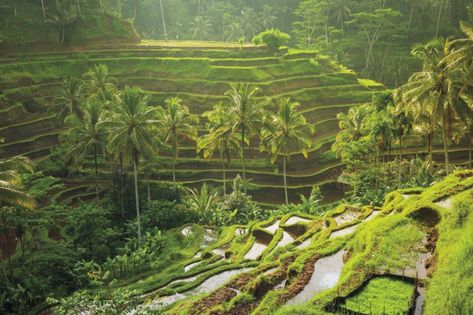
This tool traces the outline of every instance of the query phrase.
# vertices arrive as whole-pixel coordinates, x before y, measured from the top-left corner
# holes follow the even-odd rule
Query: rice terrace
[[[473,4],[467,0],[259,0],[99,0],[0,0],[0,314],[123,314],[296,315],[335,314],[368,315],[375,314],[473,315]]]

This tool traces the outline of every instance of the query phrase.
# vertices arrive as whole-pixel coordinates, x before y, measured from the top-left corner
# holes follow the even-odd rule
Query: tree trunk
[[[43,17],[43,21],[47,20],[46,19],[45,11],[44,0],[41,0],[42,9]]]
[[[288,204],[288,195],[287,180],[286,169],[287,159],[287,155],[284,155],[283,164],[283,172],[284,182],[285,198],[285,202],[287,206]]]
[[[399,189],[401,185],[402,175],[402,140],[402,136],[400,136],[399,139],[399,149],[398,172],[398,187]]]
[[[469,167],[471,170],[472,166],[472,161],[473,163],[472,159],[473,143],[473,141],[470,140],[470,144],[469,157]]]
[[[413,18],[414,10],[414,6],[415,2],[413,1],[412,0],[412,5],[409,18],[408,27],[407,29],[409,33],[411,27]]]
[[[245,158],[245,150],[244,152],[245,144],[245,140],[244,142],[245,136],[245,127],[243,124],[242,128],[241,147],[241,157],[243,181],[244,194],[246,195],[247,194],[246,181],[246,177]]]
[[[138,0],[135,0],[134,5],[134,11],[133,18],[133,22],[135,22],[137,13]]]
[[[444,113],[443,118],[443,124],[442,133],[444,150],[445,166],[446,172],[448,176],[450,172],[449,167],[449,159],[448,148],[449,144],[448,143],[447,130],[447,126],[446,117]]]
[[[436,33],[435,37],[438,38],[440,25],[441,16],[443,5],[443,0],[441,0],[440,3],[439,12],[437,22]]]
[[[123,225],[124,217],[124,180],[123,161],[123,157],[121,153],[119,157],[120,163],[120,185],[121,203],[121,222]]]
[[[98,146],[94,145],[94,158],[95,176],[95,181],[96,197],[98,203],[99,201],[99,196],[98,179],[98,171],[97,154],[97,147]]]
[[[14,17],[15,16],[16,18],[17,14],[16,1],[16,0],[11,1],[13,2]]]
[[[61,46],[63,46],[65,41],[65,25],[64,21],[62,22],[61,23]]]
[[[138,160],[138,156],[135,154],[133,158],[134,172],[134,176],[135,196],[135,202],[137,219],[138,231],[138,236],[139,244],[141,241],[141,231],[140,212],[139,200],[138,187],[138,164],[137,166]]]
[[[179,144],[175,143],[175,146],[174,151],[175,149],[173,163],[172,168],[173,178],[173,182],[176,183],[176,174],[175,167],[177,162],[178,156],[178,149],[177,145]]]
[[[151,206],[151,197],[150,182],[150,178],[148,174],[147,185],[147,198],[148,210]]]
[[[163,0],[160,0],[160,4],[162,20],[163,24],[164,37],[167,42],[168,37],[167,35],[166,24],[164,14]]]
[[[223,178],[223,193],[225,197],[226,195],[226,172],[225,159],[223,155],[221,155],[222,162]]]

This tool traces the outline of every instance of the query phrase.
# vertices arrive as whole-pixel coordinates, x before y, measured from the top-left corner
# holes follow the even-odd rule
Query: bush
[[[255,45],[266,44],[269,50],[276,51],[280,47],[289,43],[291,36],[283,32],[278,29],[269,29],[257,35],[253,38],[253,42]]]
[[[142,217],[144,231],[156,228],[163,230],[179,227],[186,224],[198,222],[198,215],[193,209],[189,209],[181,204],[174,201],[158,200],[151,202],[150,207],[143,212]]]

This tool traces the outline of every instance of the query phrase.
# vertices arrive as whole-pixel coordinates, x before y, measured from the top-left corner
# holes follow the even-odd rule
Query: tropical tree
[[[206,112],[203,116],[207,118],[206,128],[210,131],[206,134],[198,139],[197,151],[198,153],[203,152],[204,158],[212,158],[217,152],[222,163],[223,181],[223,191],[226,196],[226,166],[230,161],[233,153],[238,152],[240,145],[236,136],[232,129],[231,122],[231,115],[221,103],[216,105],[212,111]]]
[[[262,150],[268,150],[272,157],[272,163],[276,162],[278,156],[282,155],[283,159],[283,168],[285,199],[287,205],[288,203],[287,176],[287,163],[291,150],[299,150],[304,157],[308,159],[308,150],[312,145],[312,140],[311,136],[314,134],[315,130],[314,126],[308,124],[305,118],[301,113],[297,112],[298,103],[290,101],[290,98],[284,98],[279,101],[278,108],[278,113],[270,115],[262,135],[262,139],[261,146]]]
[[[113,98],[117,93],[115,85],[111,82],[108,67],[102,64],[100,65],[96,65],[92,68],[87,71],[83,76],[84,80],[83,85],[83,92],[88,94],[90,96],[94,96],[100,100],[100,101],[107,102],[113,101]]]
[[[263,28],[269,29],[273,27],[275,22],[277,18],[274,13],[274,9],[270,5],[264,4],[262,10],[260,14],[260,18],[261,24],[265,27]]]
[[[165,40],[169,39],[168,38],[166,26],[166,24],[164,12],[164,7],[163,0],[160,0],[160,4],[161,14],[163,26],[163,31]]]
[[[402,160],[403,140],[406,135],[413,131],[413,120],[411,115],[401,106],[391,107],[391,112],[393,124],[393,131],[394,135],[398,138],[399,149],[398,154],[398,185],[400,188],[402,177],[402,169],[401,165]]]
[[[190,208],[198,212],[199,214],[204,215],[215,207],[216,203],[219,199],[218,191],[208,186],[204,182],[200,190],[196,189],[187,188],[187,202],[190,204]]]
[[[207,19],[202,16],[196,16],[194,20],[191,24],[191,30],[193,34],[192,38],[194,39],[203,40],[207,38],[211,30],[211,25],[208,19]]]
[[[242,169],[244,191],[245,195],[247,191],[246,182],[245,151],[245,144],[249,144],[252,135],[258,132],[259,128],[262,124],[264,115],[264,104],[256,99],[256,95],[260,92],[258,88],[253,88],[248,84],[242,83],[236,84],[232,83],[229,90],[225,94],[228,100],[228,109],[227,109],[231,119],[232,131],[233,134],[240,133],[240,153]]]
[[[464,97],[464,83],[461,79],[461,76],[454,70],[445,67],[444,60],[448,53],[449,42],[446,40],[436,40],[425,45],[419,46],[413,49],[413,55],[417,57],[423,61],[423,70],[413,74],[409,79],[408,83],[401,88],[408,103],[420,104],[426,112],[431,113],[432,117],[432,121],[441,121],[442,137],[444,149],[445,167],[447,174],[449,173],[449,156],[448,151],[451,128],[454,121],[458,119],[465,121],[472,117],[472,113]]]
[[[32,209],[36,207],[36,203],[32,197],[23,191],[21,176],[17,171],[21,169],[32,171],[32,164],[29,159],[22,157],[13,157],[15,158],[4,159],[0,159],[0,206],[7,204],[14,205],[29,209]],[[3,142],[3,138],[0,138],[0,142]]]
[[[160,129],[164,139],[164,143],[172,146],[173,150],[173,164],[172,168],[173,176],[173,182],[176,182],[176,176],[175,167],[179,154],[179,143],[184,140],[188,140],[195,141],[197,138],[197,130],[195,126],[198,124],[198,117],[189,114],[189,108],[183,104],[181,99],[177,97],[173,97],[166,100],[166,105],[165,109],[160,111]]]
[[[148,106],[148,99],[141,89],[126,87],[120,94],[116,102],[112,103],[112,108],[109,116],[103,123],[108,132],[108,149],[112,152],[121,152],[125,158],[130,159],[133,165],[136,210],[138,230],[138,238],[141,239],[140,205],[139,201],[138,186],[139,161],[140,156],[151,157],[155,152],[155,143],[153,135],[153,127],[156,123],[157,112],[156,108]]]
[[[242,27],[244,35],[247,40],[251,40],[260,29],[260,26],[259,19],[258,15],[254,9],[250,7],[244,7],[241,12],[240,17],[240,24]]]
[[[226,41],[237,41],[241,38],[244,37],[244,31],[240,23],[234,21],[230,23],[230,24],[226,26],[224,32]]]
[[[95,98],[89,98],[83,109],[82,116],[74,114],[69,115],[65,120],[65,124],[68,129],[60,138],[70,145],[65,158],[72,158],[76,165],[83,162],[89,155],[92,152],[94,159],[95,181],[96,198],[98,202],[99,200],[98,167],[98,155],[101,153],[104,157],[105,131],[102,125],[100,124],[103,118],[101,103]]]
[[[63,80],[63,85],[58,97],[55,101],[55,104],[53,110],[57,113],[57,117],[62,123],[66,116],[73,114],[80,117],[82,116],[81,108],[81,104],[83,101],[83,88],[82,81],[76,78],[68,78]]]
[[[344,31],[344,23],[348,20],[350,16],[351,10],[347,5],[347,1],[345,0],[334,0],[336,1],[331,1],[330,4],[329,11],[331,15],[331,17],[340,28],[341,28],[342,32]]]
[[[74,4],[73,4],[71,0],[56,0],[56,7],[54,13],[48,15],[50,19],[46,20],[55,24],[59,27],[59,32],[60,34],[59,41],[61,45],[64,45],[65,39],[66,26],[74,22],[79,17],[78,11],[78,7]]]

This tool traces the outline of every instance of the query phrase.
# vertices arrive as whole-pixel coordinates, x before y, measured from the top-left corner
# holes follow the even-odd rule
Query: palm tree
[[[401,187],[402,174],[401,160],[402,161],[403,138],[413,130],[413,119],[405,109],[401,106],[397,106],[392,108],[393,121],[394,133],[397,137],[399,142],[398,167],[398,186]]]
[[[468,163],[469,168],[473,168],[473,156],[472,158],[473,152],[473,121],[469,121],[467,124],[459,123],[456,124],[453,129],[452,136],[453,141],[457,144],[461,143],[463,139],[467,140],[469,148],[468,150],[469,154]]]
[[[66,26],[74,22],[78,17],[78,7],[72,4],[71,0],[56,0],[56,9],[54,13],[50,15],[48,21],[58,25],[59,29],[60,35],[59,41],[62,46],[65,41],[65,34]]]
[[[110,117],[103,123],[109,134],[108,147],[110,152],[121,152],[125,158],[130,159],[133,164],[136,209],[138,229],[138,238],[141,239],[140,207],[139,203],[138,184],[139,160],[141,155],[152,157],[155,151],[155,144],[153,134],[153,127],[156,123],[156,117],[157,113],[156,108],[148,106],[148,100],[141,89],[126,87],[119,96],[117,102],[113,103]]]
[[[251,40],[254,36],[260,29],[260,27],[258,15],[254,9],[250,7],[244,7],[241,12],[240,17],[240,25],[242,26],[246,40]]]
[[[114,84],[110,82],[109,75],[109,71],[107,65],[96,65],[87,71],[83,76],[84,79],[83,90],[91,96],[96,96],[99,100],[104,101],[112,101],[112,97],[116,95],[116,89]]]
[[[240,23],[236,22],[232,22],[232,23],[225,27],[225,32],[224,30],[225,35],[225,39],[228,41],[237,41],[241,38],[244,37],[244,31]]]
[[[432,121],[441,121],[445,161],[445,168],[448,175],[449,171],[449,158],[448,151],[449,141],[452,123],[458,119],[465,121],[471,117],[471,110],[463,97],[464,82],[461,81],[457,72],[444,66],[444,59],[448,53],[450,42],[443,40],[436,40],[425,45],[414,48],[413,55],[419,58],[423,61],[423,70],[413,74],[409,79],[408,83],[401,87],[405,98],[410,103],[419,103],[423,107],[425,111],[431,113],[432,117]]]
[[[207,38],[211,29],[211,24],[208,19],[207,19],[202,16],[196,16],[194,20],[191,24],[191,30],[193,33],[193,39],[203,40]]]
[[[349,19],[351,12],[350,8],[346,5],[346,0],[334,0],[336,1],[331,1],[330,8],[331,15],[332,17],[339,26],[341,29],[343,33],[344,30],[344,25],[345,21]]]
[[[161,133],[164,137],[164,143],[173,146],[173,164],[172,168],[173,176],[173,182],[176,182],[176,175],[175,168],[179,154],[179,142],[183,140],[188,140],[195,141],[197,138],[197,130],[195,126],[198,122],[198,117],[189,114],[189,108],[183,104],[181,99],[177,97],[166,99],[166,106],[165,110],[160,112],[160,125]]]
[[[270,5],[264,4],[262,10],[260,14],[260,20],[262,25],[267,29],[269,29],[273,27],[275,22],[277,19],[277,18],[274,14],[274,10]]]
[[[18,206],[29,209],[32,209],[36,207],[36,203],[32,197],[23,191],[23,188],[21,184],[21,177],[18,171],[19,169],[32,170],[32,165],[31,161],[23,157],[13,157],[15,158],[4,159],[0,159],[0,206],[7,204]],[[3,138],[0,138],[0,142],[3,142]]]
[[[366,104],[358,107],[352,108],[346,113],[339,113],[337,116],[340,131],[336,134],[336,139],[332,146],[333,151],[336,152],[338,157],[343,157],[345,153],[343,152],[346,150],[347,144],[357,142],[363,137],[367,135],[367,131],[366,116],[370,113],[372,109],[371,105]]]
[[[43,21],[47,20],[46,19],[46,13],[45,9],[44,0],[41,0],[42,11],[43,15]]]
[[[308,124],[305,118],[301,113],[297,112],[297,108],[299,104],[295,102],[291,102],[290,98],[284,98],[279,101],[278,108],[278,113],[270,115],[267,125],[262,134],[262,139],[261,148],[268,150],[272,157],[272,163],[276,161],[279,155],[283,155],[283,168],[285,199],[287,205],[288,203],[287,176],[287,162],[291,149],[300,150],[304,157],[308,159],[308,150],[312,145],[312,140],[311,136],[314,134],[315,130],[314,126]]]
[[[66,118],[65,122],[67,129],[66,133],[61,136],[61,139],[70,144],[70,147],[65,156],[74,158],[74,162],[78,164],[84,161],[91,152],[93,153],[94,161],[96,198],[98,202],[99,200],[98,169],[98,156],[101,150],[103,156],[104,149],[105,131],[100,123],[102,120],[102,107],[98,99],[90,98],[84,107],[82,116],[78,116],[74,114],[71,115]]]
[[[259,88],[251,88],[249,84],[242,83],[236,84],[232,83],[229,90],[225,94],[229,102],[228,112],[231,120],[233,134],[240,133],[240,151],[244,188],[244,192],[246,195],[246,178],[245,155],[245,143],[249,144],[251,136],[254,135],[262,124],[264,115],[264,107],[262,103],[258,101],[255,97],[259,92]]]
[[[209,133],[203,136],[198,139],[197,151],[198,153],[203,152],[204,158],[211,158],[217,151],[222,162],[223,180],[223,191],[226,196],[226,165],[231,159],[232,153],[238,151],[240,147],[237,137],[232,131],[232,127],[229,123],[231,120],[230,114],[221,103],[216,105],[212,111],[204,113],[203,116],[207,118],[208,121],[205,128],[209,130]]]
[[[57,117],[62,123],[65,117],[72,114],[82,117],[81,106],[82,101],[83,103],[83,88],[82,81],[78,79],[74,78],[63,79],[63,86],[59,97],[55,101],[55,105],[53,109],[57,113]]]

